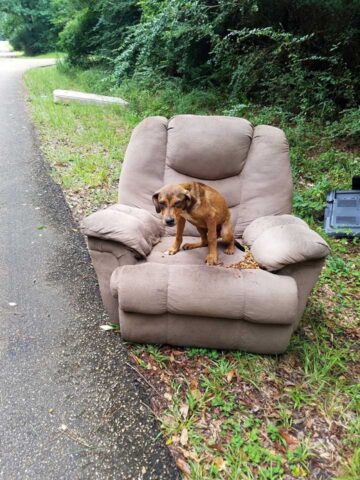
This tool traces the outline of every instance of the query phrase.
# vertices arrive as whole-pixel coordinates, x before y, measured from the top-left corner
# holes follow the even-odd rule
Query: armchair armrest
[[[291,215],[281,215],[279,216],[271,216],[261,217],[252,222],[245,230],[243,236],[244,242],[249,245],[252,253],[255,259],[261,267],[269,271],[277,271],[288,265],[313,260],[317,260],[325,257],[330,253],[330,248],[323,238],[315,232],[302,220]]]
[[[86,218],[81,222],[80,229],[86,236],[119,243],[123,245],[135,253],[137,257],[144,258],[150,253],[154,245],[158,243],[163,233],[163,227],[160,222],[147,211],[142,209],[118,204],[94,213]]]

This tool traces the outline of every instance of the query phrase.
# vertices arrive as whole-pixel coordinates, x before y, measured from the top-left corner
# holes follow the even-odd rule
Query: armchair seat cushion
[[[298,295],[296,282],[292,277],[275,275],[261,270],[240,270],[200,265],[168,265],[143,262],[137,265],[130,265],[119,267],[115,270],[111,278],[111,287],[113,295],[118,297],[120,311],[147,315],[150,323],[153,315],[169,314],[230,319],[234,321],[241,320],[248,322],[260,324],[268,324],[289,325],[293,323],[296,317],[298,304]],[[204,318],[204,328],[206,329],[206,318]]]
[[[153,248],[146,260],[151,263],[158,263],[170,265],[205,265],[205,260],[208,253],[208,247],[203,247],[190,250],[180,250],[176,255],[169,255],[166,253],[174,241],[174,237],[170,236],[164,236]],[[219,240],[218,245],[218,251],[219,261],[225,266],[242,261],[245,253],[236,247],[234,255],[228,255],[224,254],[225,244]],[[199,237],[185,236],[183,238],[183,244],[188,243],[199,242]]]

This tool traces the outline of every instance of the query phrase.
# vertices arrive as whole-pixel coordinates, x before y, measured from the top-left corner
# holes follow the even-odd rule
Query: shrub
[[[31,55],[46,52],[55,48],[59,31],[59,27],[55,26],[52,20],[52,11],[49,0],[0,0],[0,14],[2,13],[1,29],[2,33],[10,42],[15,49],[22,50],[27,54]]]
[[[0,0],[0,10],[7,13],[5,33],[11,36],[14,45],[23,45],[26,50],[34,52],[54,45],[56,34],[60,31],[60,46],[67,52],[70,65],[105,66],[119,84],[125,79],[132,77],[151,83],[172,79],[184,89],[214,88],[230,98],[232,105],[253,104],[278,108],[289,111],[292,115],[313,116],[332,121],[340,112],[345,110],[356,116],[357,103],[360,96],[360,3],[356,0],[204,0],[125,0],[117,3],[112,0]],[[357,128],[348,134],[354,136]]]

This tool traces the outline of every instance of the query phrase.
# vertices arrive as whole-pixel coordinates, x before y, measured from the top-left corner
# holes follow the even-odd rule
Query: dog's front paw
[[[166,253],[169,255],[176,255],[174,254],[178,253],[179,249],[173,248],[169,248],[169,249]]]
[[[229,255],[233,255],[235,251],[235,247],[234,246],[230,246],[228,247],[224,250],[225,255],[226,254]]]
[[[191,243],[185,243],[182,248],[184,250],[189,250],[193,249],[195,244]]]
[[[219,264],[218,259],[216,255],[208,255],[206,258],[206,264],[210,266],[214,266]]]

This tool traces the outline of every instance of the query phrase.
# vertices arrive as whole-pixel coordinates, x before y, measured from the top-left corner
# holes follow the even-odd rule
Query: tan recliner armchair
[[[119,204],[92,214],[84,220],[81,227],[88,240],[88,246],[98,278],[103,301],[112,322],[120,322],[121,335],[126,341],[246,350],[261,353],[280,353],[286,349],[291,335],[300,321],[310,292],[320,273],[329,248],[325,241],[301,220],[291,215],[292,183],[287,140],[282,130],[263,124],[254,128],[244,119],[232,117],[180,115],[169,120],[163,117],[148,117],[135,128],[126,153],[119,184]],[[165,253],[173,239],[175,228],[164,228],[152,204],[152,194],[167,183],[178,183],[191,180],[200,181],[214,187],[225,196],[231,211],[235,235],[249,245],[262,270],[236,270],[225,266],[241,260],[244,254],[239,250],[232,256],[223,255],[223,247],[219,241],[219,256],[224,266],[205,266],[206,248],[182,251],[172,257]],[[191,241],[199,232],[187,222],[184,242]]]

